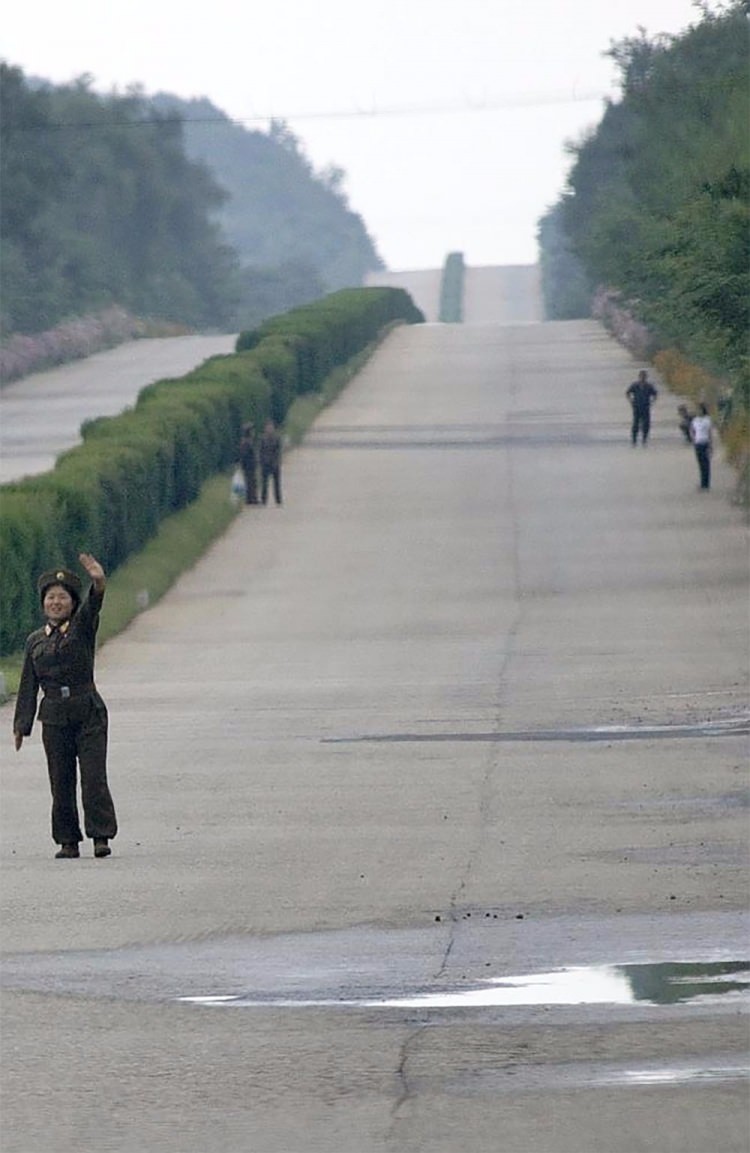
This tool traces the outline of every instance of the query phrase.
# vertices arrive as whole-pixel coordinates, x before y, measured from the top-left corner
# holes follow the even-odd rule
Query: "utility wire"
[[[502,98],[496,97],[444,103],[360,107],[348,109],[291,113],[267,113],[244,117],[214,116],[184,116],[179,113],[162,113],[156,108],[152,115],[125,119],[89,121],[55,121],[39,125],[5,125],[15,131],[35,132],[51,130],[108,128],[113,126],[126,127],[154,127],[179,124],[206,124],[244,126],[255,124],[318,120],[392,118],[422,116],[436,116],[572,104],[597,102],[608,98],[608,94],[597,90],[567,95],[552,94]],[[153,98],[138,96],[139,100],[146,102]]]

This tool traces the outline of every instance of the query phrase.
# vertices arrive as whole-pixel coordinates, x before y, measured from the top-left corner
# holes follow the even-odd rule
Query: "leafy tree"
[[[212,216],[225,195],[204,167],[187,159],[179,121],[159,115],[137,95],[100,97],[90,91],[88,77],[64,87],[31,87],[19,69],[0,66],[2,125],[2,213],[0,217],[3,267],[3,332],[40,332],[70,316],[80,315],[115,302],[138,314],[197,326],[227,326],[234,309],[235,259]]]
[[[290,309],[313,301],[325,295],[325,289],[315,268],[307,262],[301,260],[286,262],[271,268],[245,266],[240,270],[239,279],[243,320],[246,327],[252,327],[269,317],[286,312]]]
[[[559,203],[549,209],[539,222],[538,229],[542,291],[545,304],[545,314],[548,319],[574,319],[589,317],[592,288],[581,262],[572,250],[570,242],[563,225],[563,204]]]
[[[705,366],[738,380],[746,373],[750,290],[750,135],[747,131],[749,92],[747,4],[743,1],[714,12],[702,5],[702,20],[679,37],[648,38],[644,31],[611,47],[610,54],[621,74],[621,99],[608,105],[598,127],[571,150],[574,160],[565,194],[556,208],[561,229],[590,280],[618,290],[641,320]],[[544,261],[553,262],[559,237],[548,225],[540,230]]]

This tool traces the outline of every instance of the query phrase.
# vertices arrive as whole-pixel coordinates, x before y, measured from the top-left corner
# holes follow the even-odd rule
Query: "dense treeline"
[[[584,280],[616,291],[630,310],[655,333],[660,344],[679,348],[692,360],[726,378],[745,399],[748,379],[747,341],[750,293],[750,138],[747,121],[749,102],[747,1],[735,2],[716,14],[704,8],[700,22],[679,37],[648,38],[644,32],[613,46],[610,52],[621,74],[621,99],[608,105],[599,126],[571,151],[574,161],[562,202],[541,224],[542,258],[549,262],[567,255],[577,260]]]
[[[226,196],[205,168],[187,159],[180,124],[154,111],[136,95],[100,97],[89,91],[86,80],[64,87],[31,87],[20,70],[1,64],[0,69],[0,183],[0,233],[3,269],[2,334],[42,332],[70,316],[80,316],[114,304],[142,316],[152,316],[198,327],[225,326],[236,308],[235,258],[211,216]]]
[[[391,287],[339,291],[312,304],[266,322],[258,329],[241,334],[235,355],[213,357],[182,378],[159,381],[143,389],[134,408],[117,416],[88,422],[82,429],[83,443],[62,455],[52,471],[2,486],[0,506],[0,554],[3,558],[3,596],[0,602],[0,652],[14,652],[38,619],[38,600],[29,574],[56,564],[65,564],[82,550],[93,552],[111,572],[146,544],[163,519],[194,501],[205,481],[233,464],[243,423],[251,422],[259,432],[270,415],[280,424],[296,397],[319,390],[329,374],[368,346],[390,323],[421,323],[424,318],[405,291]]]
[[[365,271],[382,264],[360,218],[349,210],[340,187],[343,174],[338,170],[316,175],[289,130],[277,123],[268,134],[245,131],[206,101],[185,103],[169,97],[150,100],[137,91],[101,96],[91,91],[88,77],[63,87],[28,80],[21,70],[0,62],[0,236],[3,272],[0,335],[41,333],[66,320],[117,306],[136,316],[199,328],[237,329],[346,285],[360,285]]]

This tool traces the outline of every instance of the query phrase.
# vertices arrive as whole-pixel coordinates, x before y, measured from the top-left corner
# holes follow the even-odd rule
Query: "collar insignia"
[[[48,622],[45,626],[44,630],[47,637],[51,636],[53,632],[57,631],[62,635],[66,634],[70,626],[70,620],[67,620],[56,626]]]

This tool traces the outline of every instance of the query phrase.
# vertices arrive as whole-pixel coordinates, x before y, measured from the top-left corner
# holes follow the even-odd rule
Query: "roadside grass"
[[[226,529],[239,509],[230,501],[231,470],[211,478],[204,484],[198,498],[187,507],[164,520],[155,535],[142,550],[117,569],[107,581],[106,610],[101,617],[99,644],[104,643],[120,632],[141,612],[161,599],[179,576],[193,566],[206,550]]]
[[[208,479],[198,497],[192,504],[164,520],[149,543],[108,577],[106,599],[98,636],[100,646],[123,631],[134,618],[157,602],[169,589],[181,574],[192,568],[212,543],[222,535],[239,511],[230,499],[230,481],[233,469]],[[290,407],[283,428],[284,439],[289,446],[298,445],[318,414],[336,398],[367,361],[393,326],[389,324],[376,340],[326,378],[320,391],[297,398]],[[19,651],[3,657],[0,663],[0,694],[4,680],[5,698],[17,693],[24,653]]]

